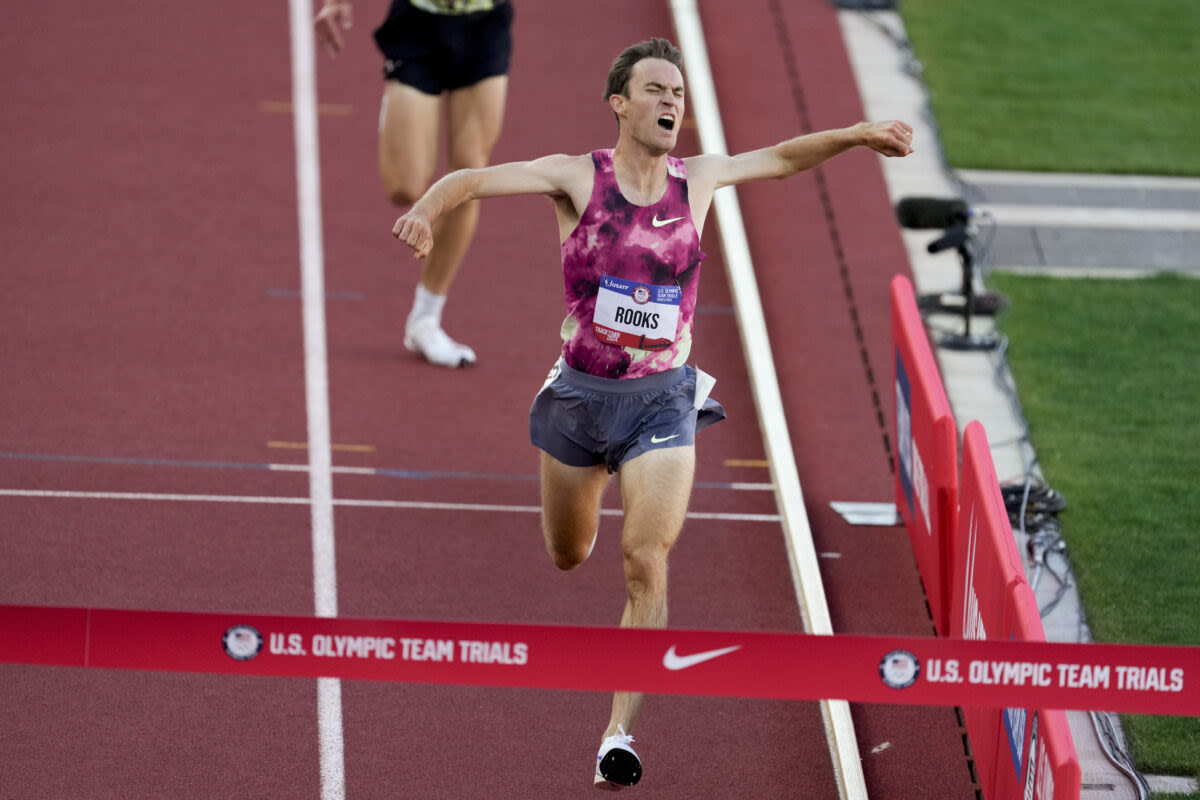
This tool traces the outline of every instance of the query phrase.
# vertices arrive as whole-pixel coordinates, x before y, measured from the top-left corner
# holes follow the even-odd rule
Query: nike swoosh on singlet
[[[663,665],[667,670],[676,671],[691,667],[709,660],[714,659],[740,649],[740,645],[732,646],[708,651],[704,651],[684,656],[678,655],[673,644],[663,656]]]
[[[651,442],[656,444],[664,442],[677,437],[681,434],[677,434],[679,433],[659,438],[655,433],[651,438]]]
[[[658,219],[656,214],[652,221],[653,227],[661,227],[684,219],[684,216],[662,220]]]

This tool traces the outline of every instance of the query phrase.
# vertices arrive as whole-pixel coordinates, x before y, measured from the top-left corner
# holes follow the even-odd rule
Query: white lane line
[[[332,465],[329,409],[323,274],[323,246],[316,116],[316,99],[311,4],[308,0],[291,0],[293,87],[300,243],[308,446],[314,553],[314,590],[317,615],[332,617],[337,615],[337,603],[332,506]]]
[[[379,470],[375,468],[357,467],[332,467],[330,472],[340,474],[352,474],[373,476],[378,474]],[[296,464],[268,464],[268,469],[272,471],[289,472],[306,472],[310,469],[308,465]]]
[[[15,497],[69,499],[144,501],[232,503],[309,505],[312,500],[307,497],[280,497],[167,493],[116,492],[96,491],[1,489],[0,496]]]
[[[833,634],[832,625],[800,481],[791,444],[746,233],[735,189],[727,188],[715,192],[713,202],[754,397],[782,519],[796,593],[806,631],[818,634]],[[688,92],[697,121],[701,148],[705,153],[728,154],[699,12],[695,0],[671,0],[670,6],[688,77]],[[841,800],[867,800],[865,781],[848,703],[840,700],[824,700],[820,704],[833,769]]]
[[[333,513],[331,438],[329,420],[326,333],[324,310],[323,249],[316,96],[312,0],[289,0],[292,57],[292,95],[297,179],[298,211],[307,416],[315,613],[319,617],[337,616],[337,597]],[[318,679],[318,724],[321,800],[345,800],[344,743],[340,683],[336,678]]]
[[[49,490],[0,489],[0,496],[51,499],[182,502],[197,502],[270,505],[309,505],[312,501],[306,497],[157,493]],[[516,505],[358,499],[332,499],[331,505],[344,507],[498,513],[541,514],[541,507],[532,505]],[[762,522],[779,522],[782,518],[777,514],[768,514],[689,511],[687,519],[704,520]],[[622,516],[621,509],[602,509],[601,514],[605,516]]]
[[[89,463],[147,467],[245,469],[305,473],[310,471],[310,465],[302,464],[202,461],[189,461],[165,459],[144,459],[96,456],[95,457],[39,454],[24,454],[0,452],[0,460],[35,460],[68,463]],[[537,481],[536,475],[489,473],[448,472],[426,470],[364,467],[331,466],[330,471],[336,475],[352,475],[426,481],[437,479],[502,481],[531,483]],[[695,485],[699,490],[774,491],[772,483],[752,482],[741,482],[697,481]]]
[[[737,491],[773,491],[775,487],[770,483],[733,483],[728,485],[729,489]]]
[[[752,482],[733,482],[718,485],[710,484],[708,488],[717,488],[735,491],[774,491],[774,485],[770,483]],[[387,476],[396,472],[372,467],[348,467],[332,466],[331,473],[338,474],[372,476]],[[267,464],[267,470],[282,472],[308,472],[309,466],[300,464]],[[501,476],[485,476],[495,478]],[[463,475],[463,477],[476,477]]]

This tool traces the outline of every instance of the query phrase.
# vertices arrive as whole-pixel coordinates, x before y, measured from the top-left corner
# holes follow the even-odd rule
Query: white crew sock
[[[433,319],[436,325],[440,326],[440,320],[446,300],[446,295],[439,295],[429,291],[418,282],[415,293],[414,301],[410,315],[410,319]]]

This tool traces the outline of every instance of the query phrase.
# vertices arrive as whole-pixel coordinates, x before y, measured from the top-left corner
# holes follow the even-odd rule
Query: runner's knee
[[[651,596],[664,593],[666,588],[668,548],[656,543],[632,548],[626,548],[624,552],[624,561],[626,585],[630,597],[636,599],[647,595]]]
[[[547,551],[551,557],[556,567],[564,571],[569,571],[581,565],[591,554],[595,541],[595,535],[588,541],[577,538],[565,540],[547,535],[546,540]]]
[[[569,571],[581,565],[587,559],[587,553],[586,548],[572,547],[574,548],[548,547],[548,551],[556,567],[563,571]]]

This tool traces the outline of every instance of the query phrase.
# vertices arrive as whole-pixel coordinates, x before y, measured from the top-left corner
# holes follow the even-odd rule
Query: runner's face
[[[657,153],[666,153],[674,148],[683,119],[685,107],[683,81],[679,69],[669,62],[661,59],[643,59],[634,66],[629,83],[630,98],[627,104],[628,113],[626,120],[635,139]]]

